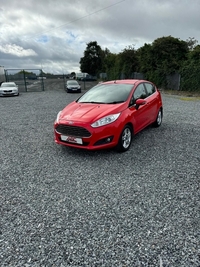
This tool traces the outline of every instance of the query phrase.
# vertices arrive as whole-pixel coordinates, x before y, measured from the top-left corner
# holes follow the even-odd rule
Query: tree
[[[139,66],[138,71],[145,73],[152,69],[152,45],[150,44],[146,44],[145,42],[144,46],[139,48],[136,52],[137,57]]]
[[[102,67],[102,61],[103,53],[101,48],[97,43],[96,41],[92,41],[88,43],[85,51],[84,52],[84,57],[81,58],[79,64],[80,62],[80,68],[82,72],[84,72],[88,73],[92,75],[96,75],[101,71]]]
[[[187,59],[188,49],[187,43],[184,41],[178,39],[171,36],[167,36],[169,37],[164,37],[156,39],[152,44],[152,49],[155,67],[158,69],[158,68],[162,70],[164,74],[172,74],[178,71],[180,68],[182,61]]]
[[[167,83],[166,76],[177,73],[180,69],[182,65],[183,61],[187,60],[188,53],[189,51],[188,46],[186,42],[179,39],[171,36],[163,37],[157,39],[150,45],[146,45],[139,50],[138,54],[140,65],[141,70],[145,71],[147,73],[144,73],[146,77],[154,82],[159,86],[165,87]],[[144,61],[146,56],[146,62]]]
[[[134,46],[132,45],[133,46],[129,46],[122,51],[119,55],[121,66],[121,73],[123,73],[126,79],[127,78],[131,78],[133,72],[137,72],[136,71],[138,68],[138,60]]]
[[[113,53],[109,53],[105,58],[104,61],[105,71],[107,74],[107,78],[111,80],[114,79],[112,80],[116,79],[119,79],[120,73],[120,66],[119,55]]]
[[[200,74],[199,76],[200,70],[200,45],[198,45],[194,47],[194,49],[189,52],[188,61],[187,59],[184,63],[183,61],[182,67],[180,72],[181,76],[181,88],[182,90],[191,91],[200,91]]]
[[[189,59],[194,60],[196,62],[200,63],[200,45],[196,45],[198,46],[195,46],[193,50],[189,52]]]
[[[188,46],[188,49],[191,51],[195,48],[198,42],[198,40],[197,40],[193,37],[191,38],[190,36],[187,40],[186,38],[186,42]]]

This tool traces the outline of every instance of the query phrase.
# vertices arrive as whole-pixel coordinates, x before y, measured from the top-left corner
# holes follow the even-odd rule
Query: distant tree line
[[[124,78],[131,78],[133,73],[137,72],[139,73],[143,73],[145,79],[149,80],[155,83],[158,87],[167,88],[167,76],[179,73],[181,77],[181,85],[180,83],[181,90],[191,91],[196,90],[200,91],[200,45],[197,45],[198,41],[190,37],[185,41],[169,36],[166,37],[162,37],[154,40],[152,44],[146,44],[138,49],[136,50],[133,45],[128,46],[121,52],[119,54],[111,53],[107,47],[104,51],[96,41],[92,41],[88,43],[83,57],[80,60],[80,68],[82,72],[86,72],[92,75],[99,76],[100,73],[107,73],[108,80],[115,79],[120,79],[122,72]]]

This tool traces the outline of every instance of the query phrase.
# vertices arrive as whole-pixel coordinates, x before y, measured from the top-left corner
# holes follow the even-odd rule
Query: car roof
[[[124,79],[122,80],[115,80],[104,82],[102,83],[105,84],[110,84],[114,83],[121,84],[135,84],[141,82],[149,82],[146,80],[132,79]]]

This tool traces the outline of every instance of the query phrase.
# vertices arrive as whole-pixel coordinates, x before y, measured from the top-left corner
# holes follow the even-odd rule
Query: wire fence
[[[23,70],[19,69],[5,69],[5,80],[6,82],[10,82],[10,81],[14,82],[18,85],[19,91],[20,92],[42,91],[44,91],[44,80],[47,78],[41,75],[42,71],[41,69],[27,69]]]
[[[67,78],[65,74],[57,75],[44,75],[42,69],[23,69],[25,70],[17,69],[5,69],[2,67],[0,67],[0,85],[4,81],[11,81],[15,82],[18,86],[20,92],[27,92],[42,91],[54,88],[49,81],[49,80],[53,81],[54,79],[54,84],[58,83],[60,88],[65,89],[65,86]],[[170,75],[166,75],[166,82],[162,89],[177,91],[186,91],[191,92],[191,91],[195,92],[200,93],[200,69],[194,69],[191,73],[187,70],[181,74],[177,73]],[[142,73],[134,72],[127,76],[122,73],[119,75],[118,79],[145,79],[145,75]],[[93,86],[91,85],[99,83],[98,81],[94,82],[90,82],[84,81],[85,82],[80,82],[83,90],[87,90]],[[109,80],[109,76],[108,78],[107,75],[105,80]]]

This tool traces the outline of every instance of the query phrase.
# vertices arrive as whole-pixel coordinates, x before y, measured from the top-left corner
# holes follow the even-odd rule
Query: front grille
[[[4,90],[5,93],[11,93],[13,91],[11,90]]]
[[[91,135],[91,133],[86,129],[82,127],[77,126],[73,126],[69,125],[60,124],[56,127],[56,131],[61,134],[69,136],[80,137],[90,137]]]

